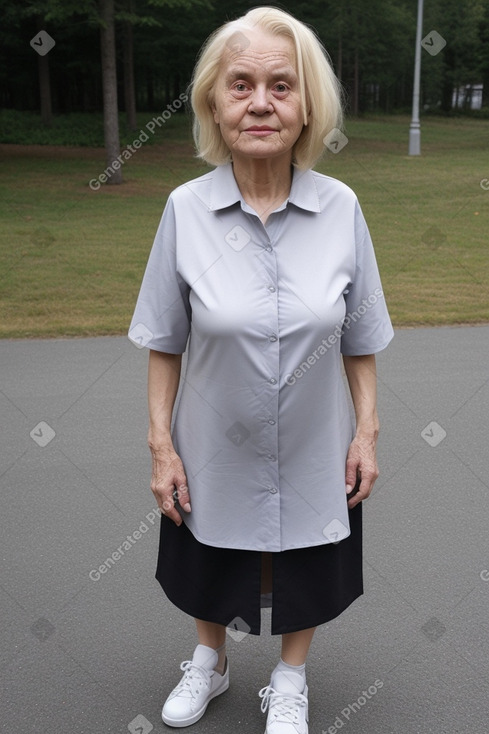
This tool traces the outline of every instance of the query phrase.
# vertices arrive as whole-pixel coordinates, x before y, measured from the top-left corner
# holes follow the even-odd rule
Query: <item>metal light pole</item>
[[[410,127],[409,138],[409,155],[421,155],[421,135],[419,113],[420,87],[421,57],[421,48],[423,17],[423,4],[424,0],[418,0],[418,9],[415,56],[414,84],[413,93],[412,118]]]

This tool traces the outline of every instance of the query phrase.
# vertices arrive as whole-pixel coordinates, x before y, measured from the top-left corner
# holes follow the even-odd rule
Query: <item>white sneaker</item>
[[[261,709],[264,713],[268,706],[268,713],[265,734],[308,734],[308,688],[303,679],[299,674],[292,672],[275,671],[270,685],[260,690],[259,695],[262,700]]]
[[[213,669],[217,662],[218,657],[216,652],[205,646],[198,645],[193,655],[193,659],[182,662],[180,667],[184,672],[183,677],[167,698],[162,710],[162,719],[165,724],[175,727],[185,727],[197,722],[204,714],[210,700],[227,690],[229,686],[229,677],[228,662],[226,658],[224,675],[221,675]]]

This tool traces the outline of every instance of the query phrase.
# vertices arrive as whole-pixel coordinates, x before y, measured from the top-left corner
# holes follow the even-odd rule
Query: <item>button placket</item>
[[[278,454],[278,399],[279,349],[278,282],[278,272],[275,252],[272,245],[269,241],[264,247],[266,255],[263,259],[263,282],[269,296],[267,300],[269,307],[269,326],[270,330],[268,334],[267,366],[270,377],[267,381],[269,386],[274,391],[264,413],[266,441],[264,459],[265,463],[264,472],[266,477],[263,488],[269,493],[269,497],[272,504],[269,511],[273,514],[274,524],[280,528],[279,470],[276,458]]]

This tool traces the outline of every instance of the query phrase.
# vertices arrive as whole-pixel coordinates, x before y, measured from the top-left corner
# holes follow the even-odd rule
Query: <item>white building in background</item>
[[[482,108],[483,90],[483,86],[482,82],[477,84],[469,84],[453,89],[452,106],[455,108],[461,108],[475,110],[479,110]]]

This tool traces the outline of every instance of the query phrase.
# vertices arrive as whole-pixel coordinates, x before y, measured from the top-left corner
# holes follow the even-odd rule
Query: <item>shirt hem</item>
[[[386,349],[394,337],[394,332],[392,335],[378,346],[374,347],[365,348],[365,350],[357,349],[352,351],[348,350],[343,351],[340,347],[341,354],[345,356],[365,356],[371,354],[376,354]]]
[[[291,550],[297,550],[305,548],[310,548],[322,545],[329,545],[333,542],[325,539],[315,543],[302,543],[295,545],[287,545],[287,547],[278,548],[262,547],[255,547],[239,545],[225,545],[207,540],[204,540],[203,537],[198,534],[185,522],[188,529],[197,541],[203,544],[211,547],[235,550],[242,550],[246,551],[279,553]],[[350,529],[348,533],[340,540],[344,540],[352,534]]]

